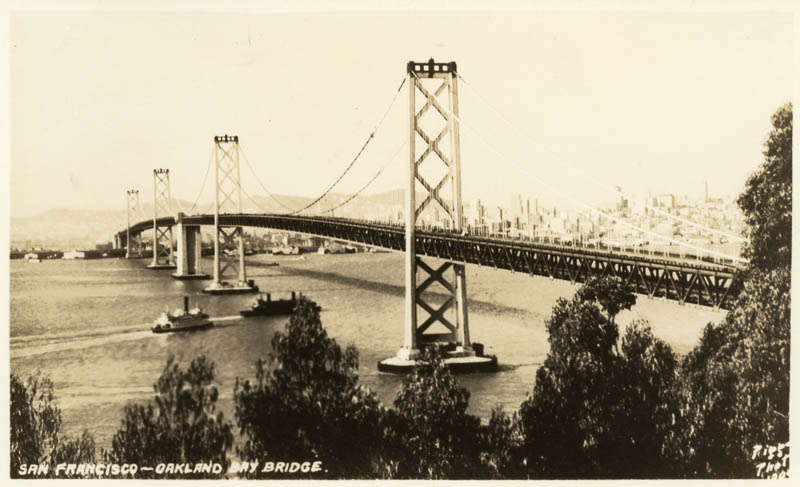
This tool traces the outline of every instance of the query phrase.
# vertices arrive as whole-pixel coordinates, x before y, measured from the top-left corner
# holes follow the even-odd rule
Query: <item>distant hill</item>
[[[127,217],[125,210],[86,210],[52,209],[37,215],[26,217],[10,218],[10,238],[12,247],[21,248],[30,246],[62,250],[94,248],[95,244],[112,241],[115,233],[125,228]],[[360,196],[333,212],[335,216],[362,218],[387,218],[393,209],[404,204],[404,191],[399,189],[377,194]],[[313,202],[314,198],[285,195],[255,196],[243,200],[243,212],[265,213],[284,213],[306,207]],[[331,193],[322,201],[307,210],[304,214],[315,214],[326,211],[346,200],[350,195]],[[189,213],[213,211],[212,202],[200,204],[191,212],[193,202],[181,201],[173,206],[176,212],[183,208]],[[136,221],[152,218],[153,204],[142,204],[141,218]],[[424,197],[420,192],[417,199]]]
[[[125,212],[121,211],[101,210],[80,210],[54,209],[34,216],[19,218],[10,218],[10,238],[12,247],[23,248],[29,246],[60,250],[69,250],[73,248],[93,248],[96,243],[109,241],[114,230],[119,228],[126,220]]]

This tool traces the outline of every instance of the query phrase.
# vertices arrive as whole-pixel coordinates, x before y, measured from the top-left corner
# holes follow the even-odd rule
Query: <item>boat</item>
[[[201,308],[197,307],[193,309],[189,310],[189,300],[188,296],[184,296],[184,306],[183,310],[176,310],[172,313],[165,311],[156,319],[152,328],[152,333],[163,333],[196,330],[209,328],[215,325],[210,321],[208,314],[204,313]]]
[[[291,314],[297,302],[297,297],[295,292],[291,292],[291,299],[284,299],[272,300],[270,293],[260,294],[250,308],[239,312],[244,317],[257,316],[287,315]]]

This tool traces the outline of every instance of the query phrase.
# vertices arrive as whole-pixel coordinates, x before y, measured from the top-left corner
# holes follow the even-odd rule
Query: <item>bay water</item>
[[[15,260],[10,262],[10,371],[24,379],[38,371],[52,378],[67,435],[77,435],[86,428],[101,446],[108,448],[128,402],[145,402],[154,398],[153,386],[171,353],[185,364],[201,352],[209,356],[217,365],[216,384],[220,392],[218,407],[235,425],[233,391],[236,378],[254,378],[256,359],[269,357],[273,333],[283,329],[288,317],[240,317],[238,313],[253,301],[254,295],[208,296],[201,291],[210,281],[179,281],[172,278],[169,270],[147,270],[147,259],[102,259],[94,260],[48,260],[38,264]],[[396,353],[403,341],[404,278],[402,253],[360,253],[356,254],[287,256],[256,255],[247,257],[247,276],[276,299],[288,297],[291,291],[301,292],[321,305],[321,319],[328,332],[342,346],[354,344],[360,352],[359,382],[375,391],[385,406],[391,406],[403,377],[377,372],[377,362]],[[493,406],[500,403],[509,412],[514,411],[533,388],[536,371],[548,352],[545,322],[558,296],[570,298],[578,287],[572,283],[467,265],[467,290],[471,341],[484,343],[486,352],[497,355],[500,366],[497,372],[458,376],[460,383],[471,391],[470,412],[487,419]],[[668,342],[678,354],[686,353],[695,345],[706,322],[722,320],[725,312],[638,296],[636,307],[619,315],[620,329],[636,317],[647,318],[657,336]],[[205,331],[154,335],[149,329],[161,310],[180,308],[188,294],[191,306],[201,305],[217,325]],[[204,271],[210,272],[212,261],[203,259]]]

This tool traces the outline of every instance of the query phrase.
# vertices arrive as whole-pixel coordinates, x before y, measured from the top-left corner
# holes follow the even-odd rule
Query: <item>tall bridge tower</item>
[[[126,191],[127,215],[127,226],[126,249],[125,257],[128,258],[142,257],[142,249],[141,232],[134,235],[131,234],[131,221],[137,222],[140,216],[140,208],[139,191],[132,189]],[[135,239],[136,245],[136,250],[133,249],[133,242],[132,238]]]
[[[173,269],[176,267],[174,263],[172,226],[168,225],[160,226],[158,222],[159,215],[163,216],[169,216],[173,215],[170,182],[169,169],[153,169],[154,191],[154,203],[153,226],[154,230],[153,245],[153,259],[151,264],[147,266],[150,269]]]
[[[226,294],[256,292],[258,288],[254,286],[253,282],[246,279],[244,237],[242,226],[226,222],[225,213],[242,213],[242,193],[240,180],[239,143],[238,136],[214,136],[215,181],[214,234],[214,259],[213,282],[204,292],[214,294]],[[223,280],[225,270],[238,263],[237,282],[232,284]]]
[[[451,367],[475,370],[488,370],[496,367],[496,358],[478,357],[471,346],[467,310],[465,265],[449,261],[437,265],[424,262],[416,253],[416,225],[427,209],[449,217],[451,232],[461,233],[463,224],[461,186],[461,164],[457,75],[456,62],[437,63],[431,58],[427,63],[411,62],[407,63],[407,82],[409,93],[409,167],[405,198],[405,301],[404,342],[397,355],[379,363],[379,370],[390,372],[405,370],[419,357],[421,347],[427,344],[456,343],[456,349],[448,355],[446,361],[452,361]],[[424,297],[425,290],[437,283],[448,296],[443,303],[434,304],[434,298]],[[429,316],[420,323],[418,312],[421,307]],[[419,283],[418,273],[420,269],[428,276]],[[418,205],[416,195],[418,191],[425,195]],[[422,95],[423,103],[417,103],[417,93]],[[452,269],[453,274],[449,279],[446,273]],[[440,332],[427,333],[438,327]],[[447,314],[456,316],[452,321]]]

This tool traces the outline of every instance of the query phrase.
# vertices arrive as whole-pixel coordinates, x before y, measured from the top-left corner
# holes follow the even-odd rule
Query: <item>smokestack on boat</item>
[[[184,296],[184,312],[188,314],[189,308],[189,298],[188,296]]]

